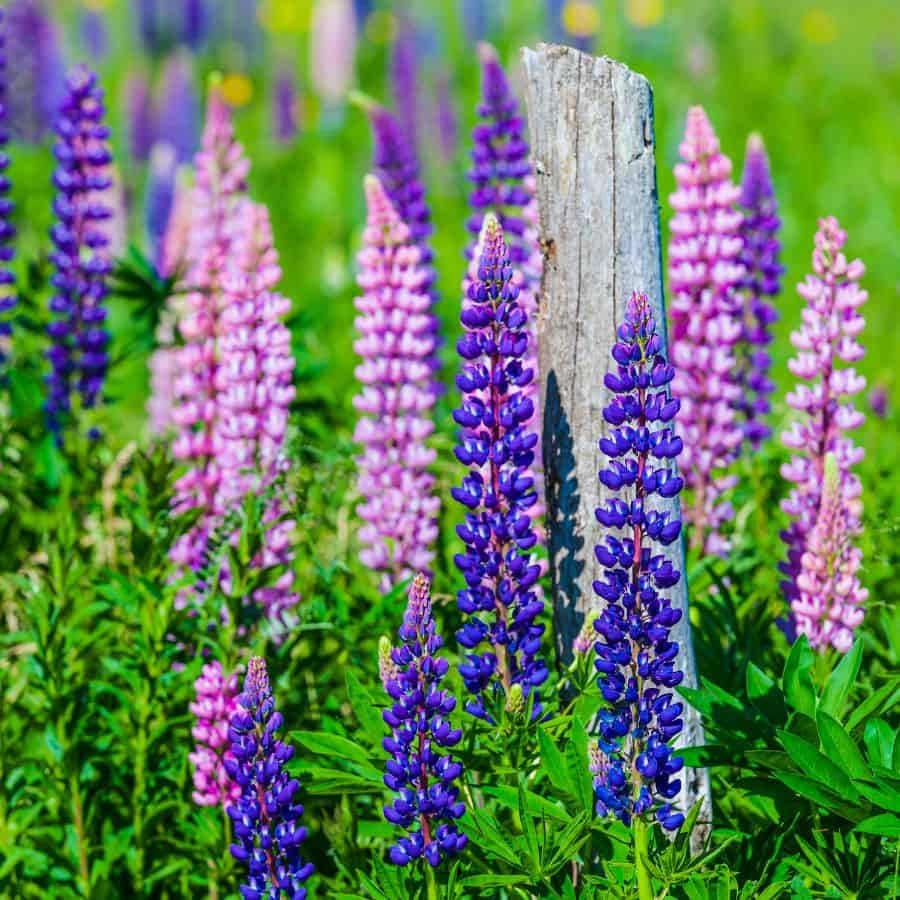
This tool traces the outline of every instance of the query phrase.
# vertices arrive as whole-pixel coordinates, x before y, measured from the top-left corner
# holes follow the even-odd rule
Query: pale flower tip
[[[498,54],[496,48],[488,42],[484,41],[480,41],[477,45],[477,52],[479,60],[483,64],[494,63],[498,62]]]
[[[747,153],[765,153],[765,147],[763,139],[759,132],[754,131],[749,134],[747,140]]]

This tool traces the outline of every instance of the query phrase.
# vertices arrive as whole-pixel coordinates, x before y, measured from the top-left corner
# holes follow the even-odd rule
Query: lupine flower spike
[[[741,396],[734,348],[743,333],[737,288],[744,276],[739,256],[743,246],[739,231],[743,216],[733,208],[741,192],[731,181],[731,161],[719,151],[719,142],[701,106],[688,111],[686,134],[680,148],[682,160],[675,168],[677,191],[669,198],[675,214],[670,223],[669,274],[671,291],[672,357],[676,373],[671,390],[683,402],[678,427],[685,445],[681,468],[693,496],[685,508],[685,518],[692,526],[691,543],[709,553],[724,555],[730,547],[721,528],[735,513],[725,494],[737,481],[728,471],[737,456],[743,436],[736,409]]]
[[[458,594],[458,605],[468,618],[456,638],[470,652],[460,670],[468,690],[475,696],[465,707],[471,714],[492,722],[496,699],[505,702],[515,684],[527,699],[533,691],[533,713],[538,716],[541,708],[536,690],[547,678],[546,663],[538,656],[544,626],[537,621],[544,607],[535,590],[541,568],[531,552],[537,541],[530,512],[537,500],[531,469],[538,437],[529,425],[535,406],[526,392],[535,375],[525,361],[529,345],[528,318],[518,301],[519,293],[502,228],[493,214],[487,214],[480,244],[481,256],[461,317],[465,332],[457,346],[464,363],[456,382],[464,397],[453,416],[462,429],[455,456],[469,469],[460,487],[452,488],[453,497],[467,509],[464,523],[457,530],[467,548],[454,559],[467,584]]]
[[[5,364],[8,340],[12,333],[12,327],[7,315],[16,306],[15,280],[10,264],[14,256],[13,240],[15,236],[15,229],[10,220],[14,207],[13,201],[8,196],[12,186],[8,175],[10,160],[5,148],[9,139],[7,124],[8,106],[9,100],[5,24],[3,20],[4,12],[0,9],[0,340],[4,341],[0,348],[0,365]]]
[[[464,804],[459,799],[459,787],[453,784],[462,774],[462,766],[447,751],[461,740],[461,730],[451,728],[448,717],[455,707],[456,699],[439,686],[448,670],[447,660],[436,656],[443,644],[433,621],[429,580],[420,573],[413,579],[402,627],[398,630],[402,644],[390,650],[391,667],[382,661],[380,668],[386,691],[393,702],[382,714],[393,735],[384,739],[384,748],[391,756],[386,765],[385,785],[398,795],[384,810],[385,819],[409,831],[390,850],[390,860],[401,867],[422,856],[432,867],[460,852],[467,844],[467,836],[459,831],[456,821],[464,814]]]
[[[230,720],[237,707],[238,681],[236,675],[226,676],[219,661],[214,661],[203,666],[202,673],[195,682],[196,700],[190,704],[190,711],[197,719],[192,729],[192,735],[197,743],[189,758],[194,770],[193,778],[194,788],[192,795],[195,803],[201,806],[216,806],[236,803],[241,793],[239,786],[229,778],[225,770],[224,759],[233,759],[229,748],[228,731]]]
[[[663,354],[661,338],[646,295],[635,293],[630,300],[612,352],[618,371],[607,373],[604,384],[614,395],[602,413],[611,430],[598,444],[608,461],[600,473],[601,483],[616,495],[595,511],[598,521],[610,531],[604,542],[595,547],[596,558],[605,571],[604,579],[594,582],[594,591],[605,604],[594,625],[599,636],[595,646],[599,688],[611,708],[600,710],[599,762],[595,774],[598,815],[615,815],[625,824],[652,811],[664,829],[677,829],[685,818],[670,805],[682,786],[675,776],[684,765],[673,753],[670,743],[682,729],[682,703],[675,701],[671,690],[681,682],[684,674],[675,667],[679,647],[669,635],[682,616],[665,593],[681,578],[663,549],[679,539],[682,524],[672,514],[653,510],[655,498],[673,498],[684,485],[674,463],[682,448],[682,440],[673,431],[680,403],[667,391],[675,373]]]
[[[820,648],[830,645],[842,652],[848,651],[853,643],[853,633],[864,617],[864,605],[869,592],[861,586],[858,574],[863,554],[851,541],[861,531],[853,504],[845,506],[840,473],[835,455],[829,452],[825,458],[822,497],[815,525],[807,541],[796,582],[797,594],[792,601],[791,609],[798,634],[805,634],[813,647]]]
[[[229,847],[233,857],[247,866],[247,881],[239,888],[245,900],[305,900],[307,893],[305,883],[313,871],[313,864],[303,862],[299,849],[307,835],[307,829],[299,823],[304,807],[294,801],[300,782],[291,777],[285,766],[293,758],[293,749],[278,738],[284,719],[276,710],[264,659],[254,656],[249,662],[243,689],[229,727],[232,759],[225,759],[226,771],[243,792],[236,803],[227,808],[237,841]]]
[[[440,502],[433,492],[434,477],[427,471],[436,454],[425,444],[434,428],[431,413],[436,398],[431,383],[434,340],[429,314],[428,280],[418,246],[413,242],[409,227],[400,219],[377,176],[368,176],[365,182],[368,216],[358,278],[362,294],[355,300],[359,315],[354,323],[360,336],[353,345],[362,360],[355,372],[364,389],[353,401],[360,415],[354,439],[365,448],[359,460],[359,492],[364,499],[357,512],[366,524],[360,529],[361,559],[366,565],[383,574],[382,588],[396,584],[431,564]]]
[[[743,240],[743,248],[740,259],[745,269],[741,286],[743,335],[736,346],[741,392],[736,404],[742,415],[745,437],[755,449],[772,433],[764,418],[770,410],[769,396],[774,390],[774,382],[768,377],[772,359],[765,348],[773,341],[771,327],[779,318],[771,300],[781,292],[780,277],[784,270],[779,260],[780,244],[778,237],[781,222],[778,216],[768,157],[761,137],[754,133],[748,137],[739,202],[743,215],[740,233]]]
[[[865,268],[860,260],[848,262],[843,251],[847,236],[833,217],[820,220],[813,255],[813,272],[797,290],[807,302],[800,330],[791,333],[791,342],[798,352],[788,363],[791,373],[804,382],[786,396],[788,404],[801,415],[782,436],[782,442],[795,454],[780,472],[794,485],[781,507],[793,520],[782,536],[788,547],[787,560],[779,566],[786,577],[781,585],[792,610],[800,610],[796,623],[786,622],[789,637],[797,630],[807,634],[813,647],[823,648],[830,644],[845,653],[852,644],[852,631],[861,620],[864,595],[854,577],[839,581],[842,601],[828,603],[829,620],[813,628],[809,623],[809,601],[803,599],[800,580],[804,556],[821,517],[827,515],[822,493],[826,453],[833,453],[839,474],[840,503],[844,517],[839,529],[851,537],[859,532],[862,509],[860,480],[851,467],[862,460],[864,453],[846,434],[863,423],[863,413],[854,407],[852,398],[865,390],[865,380],[852,366],[865,354],[857,339],[866,323],[858,311],[869,295],[858,285]],[[858,566],[858,558],[851,569],[854,574]],[[817,536],[819,545],[827,539]]]
[[[61,442],[64,424],[72,409],[72,395],[77,392],[83,409],[93,408],[100,400],[108,363],[105,297],[111,264],[104,224],[113,213],[101,196],[111,188],[109,130],[104,123],[103,93],[93,72],[84,67],[76,67],[67,78],[67,94],[56,125],[57,140],[53,150],[58,164],[52,180],[57,190],[54,209],[57,220],[50,233],[56,248],[50,257],[55,270],[51,280],[55,291],[48,306],[55,319],[47,326],[52,345],[47,354],[52,368],[47,380],[49,390],[45,406],[48,425],[57,442]]]

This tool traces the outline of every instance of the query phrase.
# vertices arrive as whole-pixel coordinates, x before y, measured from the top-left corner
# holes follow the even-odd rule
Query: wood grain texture
[[[611,363],[610,351],[628,298],[635,289],[647,293],[665,340],[665,313],[655,161],[652,90],[647,79],[607,57],[596,58],[565,46],[542,44],[522,51],[526,100],[540,214],[539,229],[545,260],[537,328],[543,412],[543,460],[547,497],[547,520],[557,653],[563,664],[571,659],[572,643],[588,611],[599,604],[591,585],[602,573],[592,551],[604,534],[593,513],[610,493],[597,479],[602,460],[597,440],[609,430],[601,411],[610,398],[602,380]],[[685,686],[696,685],[696,671],[691,640],[685,577],[673,592],[673,603],[685,611],[673,637],[679,642]],[[703,797],[702,822],[710,819],[708,773],[700,768],[685,773],[682,802],[688,806]],[[702,726],[694,709],[686,709],[683,745],[703,744]],[[676,543],[674,564],[684,573],[684,548]],[[678,499],[659,504],[678,514]]]

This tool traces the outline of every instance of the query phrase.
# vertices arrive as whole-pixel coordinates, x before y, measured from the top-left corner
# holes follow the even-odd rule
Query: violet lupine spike
[[[407,17],[401,17],[391,49],[390,64],[391,91],[393,103],[401,126],[403,137],[410,148],[413,155],[418,155],[419,148],[418,135],[418,113],[419,101],[418,84],[420,77],[418,67],[417,30],[415,24]]]
[[[144,221],[149,244],[150,257],[155,263],[158,271],[162,250],[162,245],[168,226],[174,202],[177,168],[177,160],[175,148],[167,142],[157,142],[151,149],[144,204]]]
[[[859,574],[863,553],[851,542],[860,532],[856,500],[847,503],[836,456],[829,452],[825,456],[822,496],[815,524],[807,540],[796,582],[797,593],[790,606],[796,633],[805,634],[812,648],[825,649],[829,644],[842,653],[849,651],[853,644],[854,629],[863,621],[868,591],[860,585]]]
[[[6,363],[7,349],[12,332],[12,326],[8,316],[16,305],[15,277],[10,267],[15,251],[13,243],[17,231],[10,220],[15,207],[9,195],[11,188],[11,182],[8,174],[10,159],[6,149],[9,139],[7,124],[8,102],[9,102],[7,77],[8,63],[6,51],[6,41],[4,12],[0,9],[0,367]]]
[[[45,408],[48,426],[56,441],[61,444],[63,427],[73,411],[72,397],[79,394],[82,409],[90,409],[100,403],[108,362],[109,332],[105,329],[107,284],[112,265],[105,226],[113,212],[102,196],[111,189],[109,131],[104,122],[103,94],[95,74],[85,67],[75,67],[67,78],[67,95],[61,107],[56,126],[57,140],[53,150],[58,164],[52,179],[57,192],[53,207],[57,220],[50,232],[55,248],[50,258],[55,270],[51,280],[54,290],[48,306],[54,317],[46,329],[52,343],[47,355],[52,369],[47,377],[48,393]]]
[[[466,225],[473,238],[466,251],[470,264],[463,286],[465,307],[468,285],[474,277],[480,249],[477,242],[487,210],[495,213],[503,229],[520,292],[518,302],[528,317],[529,345],[525,363],[534,373],[533,381],[524,389],[533,402],[533,418],[527,423],[539,437],[532,469],[539,484],[541,463],[540,439],[541,429],[536,325],[543,260],[537,237],[537,207],[533,175],[525,133],[525,122],[494,48],[482,42],[478,47],[482,70],[482,96],[477,110],[479,121],[472,131],[472,167],[467,175],[474,186],[469,196],[470,207],[474,210]],[[538,491],[538,505],[532,512],[538,522],[543,514],[543,491]]]
[[[768,157],[761,137],[754,133],[748,137],[739,202],[743,216],[740,233],[744,243],[740,258],[745,270],[741,285],[743,334],[736,347],[741,393],[736,405],[742,416],[745,436],[755,450],[772,433],[764,418],[770,411],[769,396],[776,387],[769,376],[771,358],[766,348],[773,340],[771,327],[779,318],[771,299],[780,293],[783,268],[779,260],[781,247],[778,235],[781,223],[778,216]]]
[[[389,651],[392,667],[380,666],[391,706],[383,711],[383,717],[393,733],[383,741],[384,748],[391,756],[386,765],[385,786],[398,793],[392,804],[382,809],[386,820],[409,831],[390,849],[389,858],[394,864],[404,866],[422,856],[432,868],[458,854],[469,841],[455,823],[466,811],[455,782],[462,773],[462,765],[447,751],[460,742],[462,731],[452,728],[448,718],[455,708],[456,698],[439,687],[449,668],[447,660],[436,655],[444,644],[433,621],[429,580],[420,572],[411,583],[408,603],[399,633],[401,644]]]
[[[742,396],[734,349],[742,334],[738,288],[745,275],[739,259],[743,244],[739,231],[743,216],[734,207],[741,191],[731,181],[731,160],[720,152],[718,140],[702,107],[692,107],[688,112],[685,136],[680,146],[681,161],[674,167],[677,189],[669,199],[675,214],[670,223],[669,276],[671,295],[671,356],[676,372],[672,390],[682,403],[678,426],[684,445],[681,469],[693,496],[683,508],[685,520],[691,525],[691,544],[711,554],[726,555],[730,545],[721,529],[735,514],[725,494],[736,482],[736,477],[728,471],[737,457],[744,434],[735,409]]]
[[[465,522],[456,529],[467,548],[454,559],[467,584],[458,594],[458,606],[468,619],[456,638],[469,652],[459,671],[473,697],[465,706],[472,715],[492,722],[516,684],[532,702],[535,717],[541,710],[538,688],[548,676],[546,663],[538,656],[544,627],[538,620],[544,606],[535,589],[542,569],[531,552],[537,541],[531,514],[537,498],[531,473],[537,436],[530,426],[534,404],[526,392],[535,374],[526,362],[529,339],[527,314],[518,302],[519,291],[502,228],[491,212],[485,217],[480,260],[461,315],[465,333],[456,346],[465,363],[455,381],[463,396],[452,417],[462,427],[455,455],[468,470],[460,487],[451,489],[453,497],[466,508]]]
[[[216,342],[222,328],[223,279],[233,251],[235,211],[245,193],[249,163],[235,137],[231,117],[217,86],[210,91],[203,143],[195,161],[195,182],[192,194],[192,217],[183,287],[187,292],[181,301],[185,311],[178,325],[185,344],[178,349],[175,424],[180,432],[172,447],[176,459],[186,464],[188,469],[174,484],[173,510],[178,514],[198,507],[208,515],[214,513],[214,500],[219,486],[216,379],[218,364]],[[171,551],[173,560],[195,571],[202,567],[208,524],[201,520],[189,533],[181,537]]]
[[[798,352],[788,363],[789,371],[802,382],[787,397],[787,404],[801,415],[782,436],[783,444],[795,454],[781,469],[782,476],[794,485],[781,507],[793,519],[781,536],[787,545],[787,560],[779,565],[785,578],[781,585],[786,599],[792,608],[800,601],[798,583],[803,557],[822,508],[822,488],[826,453],[833,453],[840,473],[841,502],[847,516],[846,531],[856,535],[862,512],[860,479],[851,469],[865,456],[862,448],[855,446],[847,433],[863,423],[863,413],[854,407],[853,398],[865,389],[866,381],[853,367],[865,354],[857,339],[866,323],[858,311],[869,295],[858,284],[865,270],[861,260],[848,261],[843,251],[847,237],[835,218],[820,219],[813,256],[813,273],[797,289],[807,303],[799,330],[791,333],[791,342]],[[794,635],[793,622],[786,623],[789,637]]]
[[[425,444],[434,429],[431,413],[436,399],[431,383],[434,342],[429,313],[430,298],[420,252],[377,177],[369,175],[365,181],[368,216],[359,263],[358,283],[363,292],[354,302],[359,313],[354,324],[360,336],[353,345],[362,360],[355,372],[364,389],[353,401],[360,416],[353,438],[365,448],[358,460],[359,472],[358,488],[364,502],[356,510],[365,523],[358,534],[364,548],[359,557],[367,566],[382,574],[382,588],[399,583],[414,572],[427,569],[432,560],[440,501],[433,491],[434,479],[428,470],[437,454]]]
[[[294,74],[291,68],[285,66],[278,74],[274,85],[272,105],[273,109],[273,131],[277,140],[282,143],[289,143],[296,137],[299,129],[298,118],[298,109],[299,101]]]
[[[202,672],[195,682],[196,699],[190,705],[190,712],[197,718],[191,734],[196,742],[195,750],[188,757],[193,769],[193,801],[201,806],[223,806],[235,803],[241,795],[240,787],[227,775],[223,760],[233,758],[229,749],[228,730],[231,717],[237,709],[238,681],[236,674],[226,677],[220,663],[216,660],[203,666]]]
[[[301,783],[290,775],[286,767],[294,755],[294,748],[282,742],[277,736],[283,726],[283,716],[276,710],[265,662],[262,658],[252,657],[249,662],[242,693],[238,696],[238,707],[232,716],[229,729],[232,759],[225,759],[226,772],[241,787],[241,797],[226,810],[232,821],[236,842],[229,847],[232,857],[247,866],[247,877],[240,889],[241,895],[248,900],[287,898],[291,900],[305,900],[307,893],[305,883],[313,872],[313,865],[303,861],[299,848],[307,836],[307,829],[299,823],[304,809],[295,799]]]
[[[683,768],[683,761],[672,753],[671,742],[683,728],[683,704],[676,701],[672,691],[684,678],[675,665],[679,645],[669,638],[682,614],[665,594],[681,577],[664,550],[680,538],[681,522],[669,513],[653,510],[653,499],[676,497],[684,485],[674,462],[684,446],[674,430],[680,402],[667,391],[676,373],[665,358],[660,335],[646,295],[635,293],[630,299],[612,351],[618,370],[607,374],[604,383],[613,396],[602,413],[611,430],[598,444],[607,461],[598,478],[615,495],[595,512],[599,523],[609,530],[604,542],[595,546],[595,555],[606,574],[592,586],[605,605],[594,624],[599,637],[595,645],[599,687],[610,708],[601,710],[599,749],[605,764],[595,774],[598,815],[614,815],[625,824],[652,811],[663,827],[672,831],[681,825],[685,817],[671,806],[682,785],[674,776]]]
[[[129,74],[125,84],[125,108],[130,152],[133,159],[140,161],[146,161],[156,140],[157,132],[157,115],[149,83],[146,76],[143,72],[136,70]]]
[[[165,63],[157,90],[158,119],[155,140],[167,141],[175,148],[178,163],[187,163],[192,159],[197,149],[198,141],[197,123],[201,117],[194,80],[192,56],[183,49],[173,53]]]

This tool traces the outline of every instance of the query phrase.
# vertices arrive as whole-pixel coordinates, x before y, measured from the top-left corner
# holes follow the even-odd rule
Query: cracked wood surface
[[[602,462],[597,440],[610,429],[601,416],[609,396],[602,379],[612,362],[610,352],[628,298],[633,290],[646,291],[665,339],[665,317],[655,160],[652,92],[648,80],[607,57],[597,58],[560,45],[540,44],[522,51],[526,101],[540,215],[540,240],[545,259],[537,326],[543,415],[543,460],[547,497],[547,522],[557,654],[563,664],[572,659],[572,643],[589,611],[599,605],[591,584],[602,573],[592,551],[604,533],[593,512],[610,494],[597,477]],[[685,576],[673,590],[673,603],[685,611],[675,633],[687,687],[697,684],[688,613]],[[710,820],[708,773],[702,768],[684,772],[682,802],[687,808],[702,798],[701,822]],[[687,706],[682,744],[693,747],[704,743],[699,715]],[[673,563],[684,573],[684,544],[675,544]],[[659,504],[678,513],[678,498]],[[699,842],[706,827],[694,834]]]

